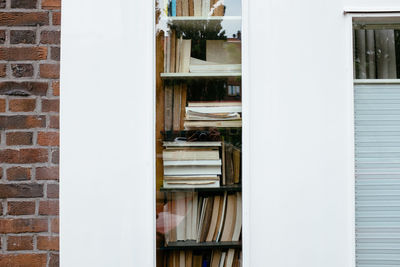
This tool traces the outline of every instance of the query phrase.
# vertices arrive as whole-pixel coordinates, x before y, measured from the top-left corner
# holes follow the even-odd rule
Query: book
[[[176,38],[175,41],[175,72],[178,73],[180,72],[180,65],[181,59],[180,61],[181,52],[181,48],[183,39],[182,35],[180,38]]]
[[[192,217],[193,215],[192,222],[191,230],[192,234],[191,239],[194,240],[196,240],[197,236],[198,219],[198,203],[199,201],[198,194],[197,192],[193,192],[192,205]]]
[[[226,255],[225,264],[226,267],[231,267],[233,266],[233,262],[235,254],[235,250],[233,249],[229,249]]]
[[[190,68],[190,62],[191,56],[190,58],[191,52],[191,40],[189,39],[182,39],[180,44],[179,71],[181,73],[188,73]]]
[[[176,1],[178,0],[172,0],[171,3],[171,16],[175,17],[176,15]]]
[[[220,196],[215,196],[214,199],[212,211],[211,222],[209,227],[207,236],[205,241],[207,242],[211,242],[213,241],[213,237],[216,229],[219,211],[220,205]]]
[[[177,266],[182,267],[180,266],[184,267],[185,265],[186,257],[185,252],[186,251],[182,250],[180,251],[179,252],[179,265]]]
[[[176,150],[171,150],[165,149],[163,152],[163,160],[173,160],[177,161],[182,160],[216,160],[220,159],[218,150],[212,150],[208,149],[204,150],[192,150],[188,149]]]
[[[241,163],[241,152],[238,148],[234,147],[233,148],[233,152],[232,156],[233,162],[233,167],[234,171],[233,176],[233,182],[236,184],[240,183]]]
[[[193,253],[193,251],[189,250],[190,251],[186,251],[186,260],[185,267],[192,267]]]
[[[241,64],[232,64],[226,63],[216,62],[212,60],[206,60],[206,61],[195,58],[191,57],[193,58],[190,58],[189,72],[194,73],[215,72],[221,72],[225,73],[236,72],[240,72],[241,70]]]
[[[223,199],[222,210],[220,220],[220,222],[218,226],[218,231],[215,240],[217,241],[215,242],[220,242],[223,229],[225,219],[226,215],[226,211],[227,197],[227,192],[225,192],[224,195]]]
[[[189,0],[189,16],[194,16],[194,1],[196,0]]]
[[[182,1],[184,0],[176,0],[176,16],[182,16]]]
[[[163,183],[163,187],[166,188],[177,188],[175,189],[182,188],[216,188],[220,187],[220,183],[219,180],[194,181],[190,180],[180,181],[165,181],[164,179]]]
[[[237,107],[239,106],[241,110],[242,103],[241,102],[241,101],[200,101],[190,101],[192,102],[188,102],[188,107]],[[239,112],[238,110],[237,112]]]
[[[226,185],[226,159],[225,146],[225,142],[222,142],[221,152],[222,162],[222,185]]]
[[[189,0],[182,0],[182,16],[189,16]]]
[[[209,113],[213,114],[214,113],[218,114],[221,113],[241,113],[242,111],[242,107],[238,105],[234,106],[215,106],[217,107],[209,106],[190,106],[190,104],[189,102],[189,106],[186,107],[186,112],[207,113],[205,114]]]
[[[234,120],[242,119],[241,118],[240,114],[235,112],[231,113],[204,113],[191,111],[187,111],[186,113],[185,120],[190,121],[204,121],[202,120],[214,121]]]
[[[183,83],[181,89],[181,102],[180,107],[181,105],[180,116],[180,129],[183,129],[184,127],[185,114],[185,110],[187,99],[187,84]]]
[[[177,39],[176,36],[176,32],[175,30],[171,30],[171,35],[169,39],[170,45],[169,44],[170,50],[170,51],[168,55],[169,59],[169,71],[166,72],[176,73],[176,43]]]
[[[164,141],[163,144],[163,146],[168,147],[219,147],[221,146],[221,142],[219,141],[198,141],[194,142],[180,141],[168,142],[170,141]]]
[[[223,225],[223,213],[225,208],[226,201],[225,196],[220,196],[219,203],[217,220],[213,236],[212,240],[213,242],[217,241],[217,237],[220,231],[221,225]]]
[[[221,260],[222,252],[221,250],[213,250],[211,259],[211,263],[210,267],[219,267],[219,264]]]
[[[164,169],[164,174],[165,176],[172,175],[208,175],[206,174],[215,175],[221,175],[221,167],[219,166],[209,166],[205,165],[207,166],[196,166],[195,168],[192,166],[165,166]]]
[[[225,264],[226,252],[222,252],[220,261],[219,266],[220,267],[225,267]]]
[[[178,216],[178,220],[176,229],[177,237],[177,241],[185,241],[186,239],[186,221],[185,223],[186,215],[186,198],[185,193],[177,192],[176,195],[176,215]]]
[[[192,167],[197,166],[195,167],[208,166],[216,166],[218,167],[222,165],[222,163],[220,159],[216,159],[216,160],[175,160],[163,161],[164,167],[175,167],[188,166]]]
[[[173,109],[173,87],[170,85],[165,85],[164,91],[165,89],[164,95],[165,99],[164,108],[164,127],[165,131],[170,131],[172,130],[173,120],[173,113],[172,115]]]
[[[242,196],[241,192],[237,192],[236,195],[236,201],[237,199],[236,206],[236,219],[235,226],[232,237],[232,241],[239,241],[240,236],[242,227]]]
[[[200,213],[198,226],[197,233],[196,242],[200,242],[202,234],[203,224],[204,226],[205,215],[208,203],[208,197],[205,197],[200,204],[201,209]]]
[[[193,0],[194,2],[194,16],[198,17],[202,16],[202,0]]]
[[[207,237],[208,231],[210,226],[213,208],[214,197],[208,197],[208,201],[204,216],[203,227],[202,225],[200,237],[200,242],[205,242]]]
[[[234,183],[234,173],[233,154],[233,145],[226,142],[225,147],[225,180],[226,178],[225,183],[227,185],[233,185]]]
[[[176,199],[174,198],[169,201],[170,205],[170,225],[171,229],[169,233],[169,241],[172,242],[176,242],[177,240],[177,233],[176,228],[178,223],[177,214],[177,210]]]
[[[192,128],[204,128],[208,127],[225,128],[240,128],[242,125],[242,121],[240,120],[229,120],[227,121],[185,121],[184,124],[184,128],[188,130]]]
[[[202,0],[202,15],[203,17],[207,17],[209,16],[210,8],[210,0]]]
[[[223,242],[228,241],[232,241],[233,234],[235,226],[236,218],[236,195],[232,194],[229,194],[227,198],[227,203],[225,220],[223,229],[221,237],[221,241]]]
[[[187,193],[186,194],[186,234],[186,240],[194,240],[194,238],[192,236],[192,221],[193,217],[192,213],[193,197],[193,193],[191,192]]]
[[[193,267],[202,267],[202,256],[200,255],[193,255]]]
[[[173,129],[174,131],[178,131],[182,128],[180,128],[181,124],[180,120],[181,118],[181,98],[182,92],[181,94],[182,88],[182,86],[178,84],[175,84],[174,86],[173,97]]]
[[[214,62],[221,64],[241,64],[241,42],[236,41],[216,40],[206,40],[206,61]]]

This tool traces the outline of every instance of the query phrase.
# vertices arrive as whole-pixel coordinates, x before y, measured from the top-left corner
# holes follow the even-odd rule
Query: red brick
[[[39,184],[0,184],[0,198],[28,198],[43,197],[43,185]]]
[[[49,23],[49,16],[48,12],[0,12],[0,26],[29,26],[44,25],[48,25]]]
[[[59,233],[59,218],[53,218],[51,221],[51,232],[54,233]]]
[[[33,133],[31,132],[10,132],[6,134],[6,143],[8,146],[17,145],[32,145]]]
[[[37,248],[40,250],[59,251],[59,237],[38,236],[37,239]]]
[[[8,202],[8,214],[11,215],[33,215],[35,212],[35,202],[29,201],[18,201],[13,202]]]
[[[59,129],[59,116],[50,116],[50,128]]]
[[[0,233],[25,233],[30,232],[34,233],[43,232],[47,232],[48,230],[48,220],[46,219],[0,219]],[[0,266],[4,266],[2,265],[0,264]]]
[[[53,19],[52,21],[53,25],[60,25],[61,23],[61,12],[53,12]]]
[[[57,132],[39,132],[38,134],[37,141],[38,145],[45,146],[59,146],[59,133]]]
[[[9,81],[7,82],[0,82],[0,95],[24,96],[35,95],[40,96],[44,96],[47,94],[48,84],[44,82],[13,82]]]
[[[48,150],[46,149],[18,149],[20,150],[12,149],[2,149],[4,150],[0,150],[0,163],[23,164],[36,163],[40,163],[47,162],[48,160]]]
[[[6,64],[0,64],[0,77],[6,77]]]
[[[8,251],[27,250],[33,250],[33,237],[31,236],[8,236],[7,241],[7,249]]]
[[[16,167],[11,167],[6,170],[7,180],[14,181],[29,180],[31,177],[31,172],[30,168]]]
[[[58,64],[41,64],[40,67],[40,77],[44,78],[57,79],[59,78],[60,69],[60,65]]]
[[[50,258],[48,267],[57,267],[61,266],[59,264],[59,254],[55,253],[50,253]]]
[[[54,81],[52,84],[53,91],[53,95],[55,96],[59,96],[60,94],[60,85],[59,81]]]
[[[57,99],[43,99],[42,102],[42,111],[45,112],[59,112],[59,100]]]
[[[12,72],[13,76],[18,78],[25,77],[32,77],[34,73],[34,69],[32,64],[12,64],[11,67]]]
[[[55,200],[51,201],[40,201],[39,206],[39,215],[58,215],[59,213],[59,202],[58,200]]]
[[[14,112],[31,112],[35,110],[36,106],[36,99],[10,99],[9,102],[9,111]]]
[[[59,178],[59,168],[57,167],[40,167],[36,168],[36,179],[39,180],[58,180]]]
[[[42,3],[42,9],[47,9],[52,10],[57,9],[61,9],[61,0],[43,0]]]
[[[36,8],[37,0],[11,0],[11,8],[31,9],[35,9]]]
[[[0,116],[0,130],[3,129],[21,129],[40,128],[44,128],[46,125],[46,117],[42,115],[41,116],[31,115],[24,116],[22,115],[17,115],[13,116]]]
[[[47,47],[14,47],[8,48],[4,47],[0,47],[0,60],[12,61],[27,60],[43,60],[47,59]]]
[[[50,198],[59,198],[59,185],[57,184],[48,184],[47,187],[47,197]]]
[[[0,112],[5,112],[6,107],[6,103],[5,99],[0,99]]]
[[[5,267],[46,267],[47,258],[47,254],[0,254],[0,266]]]
[[[60,44],[60,31],[42,31],[41,34],[40,39],[40,43],[43,44]]]
[[[13,44],[35,44],[36,42],[36,32],[32,30],[11,30],[10,33],[10,43]]]

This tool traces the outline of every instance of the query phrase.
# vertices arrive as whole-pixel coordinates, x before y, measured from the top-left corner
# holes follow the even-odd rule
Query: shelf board
[[[208,72],[206,73],[162,73],[160,74],[161,78],[166,79],[190,79],[203,78],[201,79],[210,78],[222,78],[237,77],[241,77],[241,72],[224,73],[222,72]]]
[[[161,187],[160,190],[162,192],[211,192],[215,193],[224,192],[239,192],[242,190],[242,186],[240,185],[230,185],[226,186],[222,186],[215,188],[167,188]]]
[[[219,249],[230,249],[241,248],[242,244],[241,245],[241,241],[233,242],[204,242],[198,243],[195,241],[179,241],[177,242],[169,242],[168,246],[161,247],[160,249],[163,250],[198,250]]]

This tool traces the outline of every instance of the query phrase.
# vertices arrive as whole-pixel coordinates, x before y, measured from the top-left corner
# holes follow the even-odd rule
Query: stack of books
[[[192,240],[198,242],[221,242],[238,241],[240,240],[242,224],[242,198],[240,192],[229,194],[225,192],[224,195],[207,196],[203,196],[196,192],[182,192],[176,193],[175,197],[164,206],[164,223],[166,231],[165,237],[167,246],[171,242],[184,241],[188,241]]]
[[[197,128],[214,127],[241,127],[242,123],[241,116],[242,109],[241,102],[189,102],[185,110],[185,117],[184,128],[187,129]]]
[[[170,36],[167,36],[164,43],[164,72],[171,73],[185,73],[189,72],[189,68],[191,55],[191,39],[183,39],[183,37],[178,38],[175,31],[173,29],[170,33]]]
[[[205,266],[216,267],[242,267],[242,253],[240,250],[230,249],[226,251],[220,250],[214,250],[210,253],[204,253],[200,254],[191,250],[183,251],[173,251],[169,253],[167,262],[168,262],[167,267],[184,267],[188,266],[192,267],[201,267]]]
[[[179,141],[175,142],[164,142],[163,159],[164,173],[163,188],[212,188],[220,186],[220,179],[222,162],[220,156],[219,149],[221,146],[221,142],[194,142]]]
[[[172,17],[179,16],[194,16],[198,17],[219,16],[223,16],[225,8],[224,9],[223,1],[215,0],[164,0],[164,5],[165,14]]]

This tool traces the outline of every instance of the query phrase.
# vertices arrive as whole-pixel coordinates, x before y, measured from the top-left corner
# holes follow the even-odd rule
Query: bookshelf
[[[210,266],[216,263],[215,252],[226,254],[226,260],[222,256],[218,260],[221,265],[230,267],[241,259],[242,196],[241,169],[241,91],[234,95],[228,93],[228,87],[241,87],[241,16],[234,15],[224,16],[179,16],[163,16],[162,23],[168,26],[167,32],[157,32],[156,44],[156,156],[157,267],[196,266]],[[201,255],[202,261],[200,265],[188,264],[188,252],[193,257]],[[175,136],[182,140],[191,139],[197,135],[194,140],[174,144]],[[208,1],[206,0],[175,0],[176,4],[193,1]],[[173,139],[167,133],[173,133]],[[215,1],[210,0],[210,6]]]

